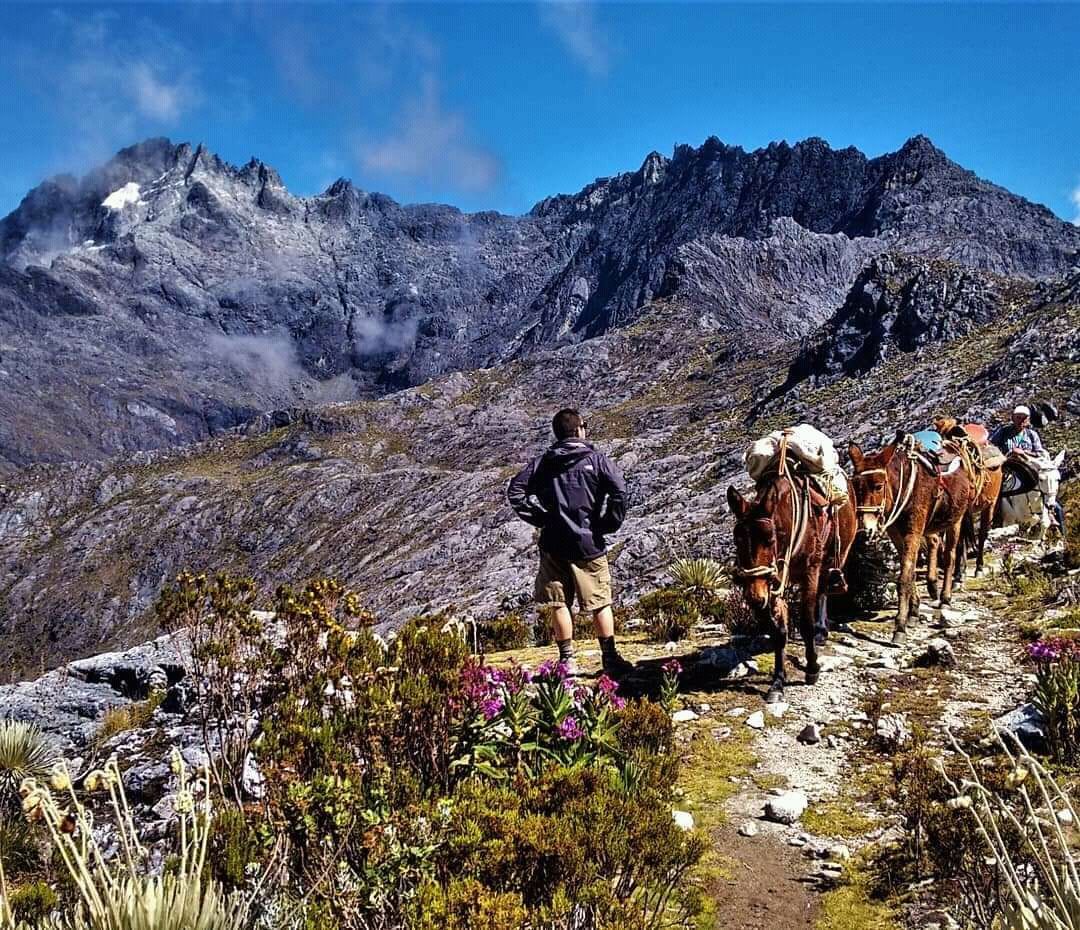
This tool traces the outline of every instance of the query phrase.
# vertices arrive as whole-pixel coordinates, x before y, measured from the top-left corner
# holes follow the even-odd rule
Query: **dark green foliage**
[[[638,601],[637,610],[643,621],[650,640],[654,642],[678,641],[686,637],[693,628],[700,622],[702,614],[696,599],[675,586],[668,586],[647,594]]]
[[[500,614],[484,623],[479,628],[480,643],[483,652],[496,652],[522,648],[530,644],[532,632],[519,613]]]
[[[246,671],[256,677],[249,691],[263,707],[261,730],[251,744],[267,782],[261,805],[227,805],[215,815],[213,869],[224,882],[242,887],[254,864],[279,863],[277,897],[302,904],[293,924],[309,930],[432,930],[437,926],[507,930],[540,925],[555,930],[649,930],[696,913],[700,903],[682,879],[703,853],[702,840],[675,827],[670,810],[677,767],[668,717],[648,702],[625,706],[614,682],[601,678],[593,692],[550,663],[531,680],[521,669],[493,670],[472,659],[453,621],[441,616],[414,619],[386,647],[371,631],[370,618],[338,583],[319,579],[299,589],[280,588],[272,605],[281,636],[205,636],[201,649],[220,667],[237,667],[232,651],[242,644]],[[228,617],[247,625],[231,591],[247,592],[245,585],[226,581],[219,602],[227,617],[200,616],[204,631],[219,630]],[[215,610],[203,581],[197,608]],[[182,590],[177,603],[192,603]]]
[[[866,617],[887,609],[890,605],[888,587],[896,581],[898,569],[895,554],[890,542],[884,538],[868,540],[866,534],[860,533],[856,537],[848,558],[844,571],[848,586],[848,594],[829,596],[829,613],[834,619],[844,621]]]

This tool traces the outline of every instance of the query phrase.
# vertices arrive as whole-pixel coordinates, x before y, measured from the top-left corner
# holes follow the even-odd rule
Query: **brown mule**
[[[1003,475],[1003,457],[994,446],[980,446],[973,442],[964,428],[952,417],[937,417],[934,422],[935,428],[943,438],[945,448],[960,456],[974,487],[974,497],[962,524],[960,541],[957,553],[955,583],[962,584],[966,573],[968,549],[974,549],[976,563],[975,576],[979,577],[983,572],[985,546],[1002,487]],[[998,461],[995,465],[987,465],[987,456],[990,452]]]
[[[806,684],[815,684],[820,673],[816,647],[826,639],[828,624],[826,599],[831,585],[839,580],[857,530],[857,517],[851,493],[845,502],[831,507],[806,476],[785,468],[785,474],[771,474],[758,483],[755,500],[749,501],[731,486],[726,494],[735,519],[736,577],[741,580],[747,601],[758,618],[771,620],[773,628],[775,659],[773,676],[766,699],[770,703],[781,699],[786,682],[785,657],[788,629],[788,606],[786,598],[791,585],[799,585],[801,596],[800,631],[806,648]]]
[[[918,616],[919,596],[915,580],[916,561],[923,538],[927,537],[929,557],[928,588],[932,600],[938,596],[936,569],[937,547],[931,537],[941,534],[944,538],[944,580],[940,594],[942,606],[950,603],[953,584],[953,565],[956,555],[962,522],[974,496],[974,487],[964,468],[958,466],[949,474],[939,474],[935,466],[916,447],[913,436],[900,434],[894,442],[876,453],[866,454],[855,444],[848,447],[854,470],[852,481],[858,501],[859,528],[871,537],[886,531],[898,552],[901,564],[898,588],[899,606],[892,642],[899,645],[905,640],[908,619],[911,614]]]

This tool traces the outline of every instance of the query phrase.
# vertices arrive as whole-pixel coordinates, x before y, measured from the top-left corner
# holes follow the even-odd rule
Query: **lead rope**
[[[904,459],[901,459],[899,469],[900,474],[899,483],[902,492],[900,496],[894,498],[893,505],[888,516],[883,523],[881,528],[883,532],[894,524],[906,509],[913,494],[917,478],[917,464],[911,444],[907,442],[906,436],[901,450],[905,455],[908,465],[908,474],[905,487],[904,468]]]
[[[787,588],[791,561],[801,545],[808,521],[807,517],[810,505],[808,484],[800,487],[796,481],[794,473],[788,466],[787,459],[788,436],[786,431],[781,440],[779,455],[779,474],[787,479],[791,490],[793,523],[778,583],[772,592],[775,597],[782,597]]]

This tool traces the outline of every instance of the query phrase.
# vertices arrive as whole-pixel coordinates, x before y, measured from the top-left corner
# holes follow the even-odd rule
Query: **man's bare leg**
[[[593,618],[594,632],[598,639],[603,639],[614,636],[614,618],[612,609],[609,605],[593,612]]]
[[[572,616],[569,609],[565,606],[560,606],[551,609],[551,627],[554,640],[558,649],[559,661],[572,666],[574,657],[573,630]]]

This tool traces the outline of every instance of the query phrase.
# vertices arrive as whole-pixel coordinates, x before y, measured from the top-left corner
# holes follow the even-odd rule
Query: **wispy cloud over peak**
[[[596,77],[604,76],[609,70],[611,57],[609,40],[595,19],[593,5],[585,0],[544,0],[540,4],[540,19],[544,26],[554,33],[569,53],[587,72]]]
[[[357,155],[362,168],[368,172],[385,176],[395,176],[435,186],[475,191],[490,189],[498,180],[501,170],[500,161],[493,153],[471,139],[464,115],[447,109],[443,104],[437,80],[431,75],[423,80],[419,96],[405,103],[391,132],[383,138],[375,140],[361,138],[357,145]]]

